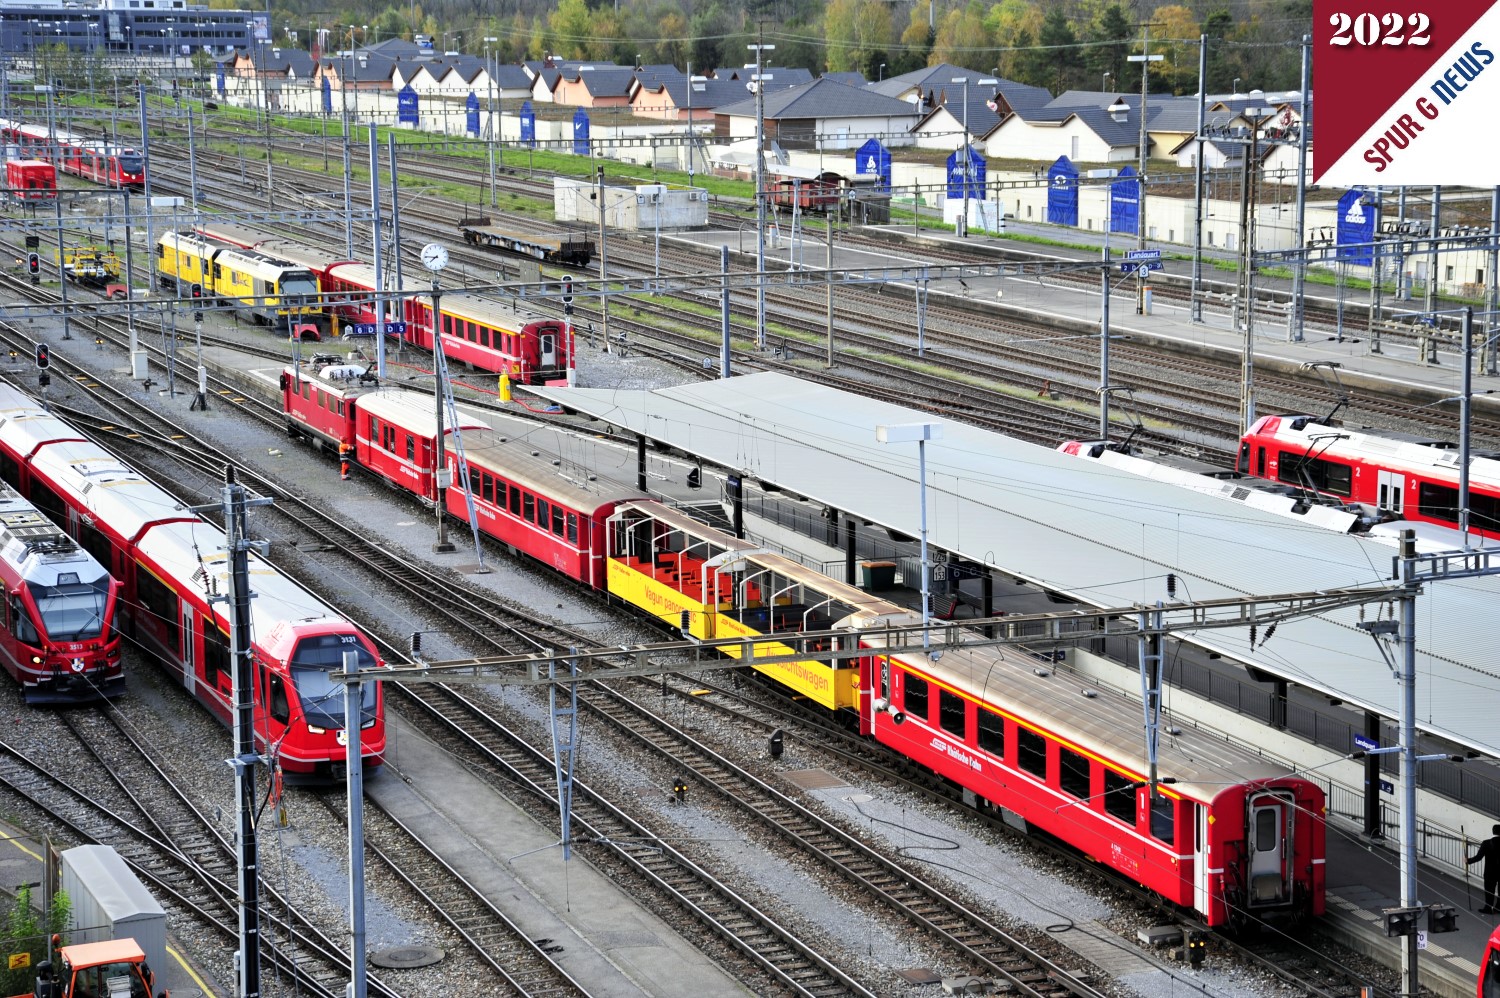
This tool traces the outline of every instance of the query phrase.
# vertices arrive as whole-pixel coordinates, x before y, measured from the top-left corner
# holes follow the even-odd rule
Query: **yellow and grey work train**
[[[321,339],[327,324],[320,302],[317,279],[310,270],[266,254],[239,248],[189,232],[167,232],[156,242],[156,283],[184,298],[191,298],[193,285],[199,285],[203,300],[229,306],[238,317],[311,340]]]

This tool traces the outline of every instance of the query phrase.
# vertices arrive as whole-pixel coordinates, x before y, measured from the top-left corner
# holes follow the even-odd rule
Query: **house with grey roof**
[[[629,103],[634,114],[672,121],[712,122],[715,108],[744,100],[747,91],[744,84],[737,81],[697,77],[690,84],[686,76],[679,74],[674,78],[663,76],[646,79],[638,78]]]
[[[776,92],[768,89],[762,100],[766,138],[788,149],[853,149],[873,137],[888,145],[911,145],[910,129],[920,117],[915,107],[908,102],[875,93],[865,87],[854,87],[826,78]],[[756,98],[752,97],[715,109],[715,136],[728,141],[756,138]]]
[[[611,66],[597,67],[587,65],[572,69],[564,69],[552,91],[553,103],[584,107],[628,107],[635,78],[634,69]]]
[[[947,82],[936,85],[930,96],[936,103],[925,114],[913,129],[915,143],[919,148],[957,149],[962,145],[961,136],[967,131],[970,143],[982,142],[998,125],[1002,119],[1022,108],[1029,111],[1045,105],[1052,100],[1050,92],[1042,88],[1003,79],[981,86],[972,82],[967,86],[951,83],[953,76]]]
[[[1074,162],[1108,162],[1131,163],[1139,159],[1141,124],[1140,96],[1136,94],[1069,90],[1042,107],[1017,111],[1003,119],[983,141],[988,156],[1030,159],[1049,163],[1064,155]],[[1179,129],[1190,108],[1195,122],[1197,98],[1162,94],[1147,97],[1147,154],[1166,159],[1181,139]],[[1152,142],[1151,121],[1160,116],[1171,143]]]

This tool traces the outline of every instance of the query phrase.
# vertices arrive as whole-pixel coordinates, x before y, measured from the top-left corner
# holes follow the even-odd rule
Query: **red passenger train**
[[[28,704],[71,704],[118,696],[125,690],[120,638],[114,625],[118,586],[105,568],[11,486],[19,479],[19,465],[0,454],[0,474],[7,484],[0,484],[0,579],[6,595],[5,626],[0,627],[0,662],[21,687],[23,698]],[[49,503],[48,514],[59,515],[62,510]]]
[[[0,118],[0,140],[18,155],[47,161],[66,173],[115,188],[139,188],[145,184],[144,155],[133,149],[78,135],[62,128],[49,128],[46,123],[30,123]]]
[[[504,374],[516,384],[542,384],[565,380],[574,360],[572,335],[564,320],[540,316],[480,295],[456,292],[441,295],[441,332],[446,357],[477,370]],[[326,309],[343,324],[373,325],[377,318],[374,306],[377,273],[372,266],[248,227],[222,223],[206,223],[196,227],[206,237],[275,256],[307,268],[317,277]],[[430,352],[434,342],[430,287],[405,278],[399,288],[389,276],[382,291],[386,296],[385,321],[406,323],[404,340]]]
[[[57,194],[56,171],[52,164],[43,160],[23,159],[11,159],[6,162],[6,183],[10,197],[16,200],[29,201],[55,198]]]
[[[1242,438],[1238,460],[1240,471],[1313,490],[1363,506],[1376,515],[1454,527],[1459,522],[1458,448],[1450,441],[1385,431],[1335,426],[1311,415],[1292,414],[1261,417]],[[1470,462],[1470,528],[1474,534],[1500,539],[1500,460],[1493,454],[1475,453]]]
[[[863,732],[969,792],[983,805],[999,806],[1216,925],[1253,922],[1271,916],[1315,916],[1324,912],[1325,798],[1318,784],[1278,769],[1251,752],[1188,731],[1162,745],[1159,766],[1165,780],[1150,792],[1138,703],[1102,687],[1088,697],[1017,649],[949,648],[938,661],[913,651],[888,649],[869,629],[883,621],[911,622],[910,611],[732,537],[604,477],[571,473],[476,414],[459,411],[469,487],[484,533],[601,593],[700,638],[767,635],[760,647],[770,654],[802,650],[801,631],[840,630],[849,655],[830,663],[811,660],[755,667],[809,701],[847,715]],[[319,371],[286,368],[281,383],[288,430],[331,450],[351,446],[357,463],[384,480],[434,503],[436,423],[431,398],[423,393],[378,388],[358,368],[338,364]],[[464,491],[451,487],[444,496],[449,513],[467,520]],[[454,482],[466,481],[451,439],[445,457]]]
[[[220,528],[183,509],[177,501],[18,389],[0,384],[0,471],[120,580],[120,609],[133,637],[158,657],[184,687],[226,726],[232,722],[232,685],[228,609],[221,597],[229,591],[226,537]],[[343,653],[354,652],[362,670],[381,664],[374,643],[336,610],[252,553],[250,563],[256,741],[258,750],[270,756],[289,780],[319,782],[344,776],[346,742],[343,689],[331,676],[344,670]],[[380,684],[367,684],[359,722],[366,770],[379,768],[386,744]]]
[[[1492,933],[1487,943],[1480,965],[1480,970],[1477,982],[1477,998],[1500,998],[1500,927],[1497,927]]]

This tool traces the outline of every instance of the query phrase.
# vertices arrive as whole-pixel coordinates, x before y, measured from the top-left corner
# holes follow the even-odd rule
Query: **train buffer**
[[[122,262],[114,252],[93,247],[76,247],[65,250],[62,257],[62,272],[76,284],[106,287],[118,281],[122,272]]]

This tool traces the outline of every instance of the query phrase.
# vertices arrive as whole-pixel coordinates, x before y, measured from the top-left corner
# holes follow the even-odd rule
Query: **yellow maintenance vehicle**
[[[72,281],[77,284],[98,287],[102,287],[118,281],[122,272],[122,261],[112,250],[101,250],[96,247],[75,247],[65,250],[61,262],[61,271]]]

